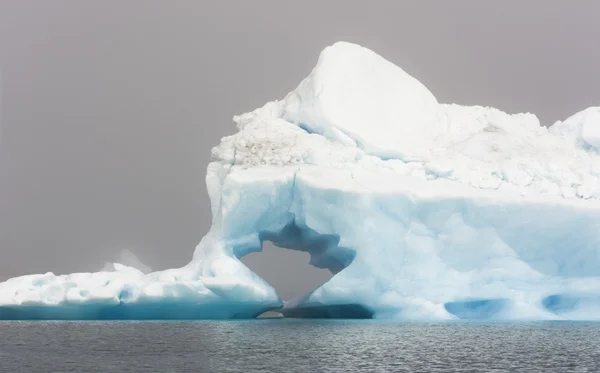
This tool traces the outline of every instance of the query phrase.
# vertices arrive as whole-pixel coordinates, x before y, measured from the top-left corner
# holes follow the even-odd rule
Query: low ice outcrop
[[[493,108],[442,104],[417,80],[373,52],[354,44],[338,43],[324,50],[312,74],[282,100],[234,118],[239,132],[225,138],[212,150],[213,162],[208,166],[206,179],[213,217],[211,229],[199,244],[190,263],[183,268],[145,274],[129,266],[115,266],[117,271],[57,276],[52,274],[25,276],[0,284],[0,318],[251,318],[267,310],[281,308],[284,315],[300,317],[392,317],[410,319],[495,318],[512,319],[595,319],[600,313],[600,155],[598,151],[598,109],[590,108],[548,129],[532,114],[508,114]],[[264,240],[288,249],[308,251],[312,265],[331,270],[335,275],[327,282],[308,294],[283,303],[272,287],[238,260],[250,252],[260,251]]]

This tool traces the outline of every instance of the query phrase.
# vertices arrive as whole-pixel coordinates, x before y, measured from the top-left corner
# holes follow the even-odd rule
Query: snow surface
[[[0,318],[133,319],[156,318],[248,318],[281,306],[283,315],[322,317],[386,317],[410,319],[490,318],[495,319],[600,319],[600,108],[590,108],[546,129],[533,114],[510,114],[488,107],[441,104],[419,81],[368,49],[342,41],[324,50],[311,74],[285,98],[234,118],[239,132],[225,138],[212,150],[213,162],[208,165],[206,178],[213,218],[211,229],[196,248],[192,261],[183,268],[147,273],[115,263],[115,271],[56,276],[52,273],[19,277],[0,284]],[[261,249],[264,241],[271,241],[278,246],[310,253],[312,265],[329,269],[336,275],[316,290],[284,303],[269,284],[245,267],[238,258]]]

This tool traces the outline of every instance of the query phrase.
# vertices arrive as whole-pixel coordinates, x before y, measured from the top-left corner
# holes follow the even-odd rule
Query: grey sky
[[[0,278],[50,271],[59,273],[96,270],[126,247],[155,270],[186,264],[195,246],[210,226],[210,210],[204,182],[205,168],[210,159],[210,149],[223,136],[236,131],[230,117],[255,108],[292,90],[310,71],[321,49],[338,40],[355,42],[371,48],[418,78],[443,102],[490,105],[511,112],[534,111],[546,125],[591,105],[600,105],[599,1],[348,1],[165,1],[153,0],[51,1],[0,0],[0,66],[2,73],[2,137],[0,145]],[[323,273],[308,272],[306,255],[273,249],[248,259],[253,267],[288,297],[325,279]]]

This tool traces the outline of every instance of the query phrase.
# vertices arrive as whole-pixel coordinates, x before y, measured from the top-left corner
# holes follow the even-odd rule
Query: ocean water
[[[349,321],[338,320],[264,319],[243,321],[137,322],[30,322],[14,321],[0,322],[0,372],[86,372],[312,372],[600,372],[600,323],[572,322],[502,323],[482,322],[411,323],[364,320]]]

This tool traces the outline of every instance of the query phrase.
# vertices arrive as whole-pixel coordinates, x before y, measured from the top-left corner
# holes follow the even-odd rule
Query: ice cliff
[[[324,49],[310,75],[291,93],[252,112],[234,117],[239,132],[223,139],[212,151],[213,162],[208,165],[206,179],[213,216],[212,226],[196,249],[192,261],[184,268],[148,273],[115,263],[115,271],[56,276],[52,273],[20,277],[0,284],[0,318],[134,319],[155,318],[247,318],[283,306],[283,315],[313,317],[386,317],[408,319],[596,319],[600,318],[600,108],[589,108],[546,129],[533,114],[508,114],[493,108],[440,103],[425,86],[398,67],[368,49],[342,41]],[[238,258],[260,249],[265,240],[284,248],[309,252],[312,265],[330,270],[335,274],[329,281],[308,294],[284,303],[269,284],[245,267]]]

